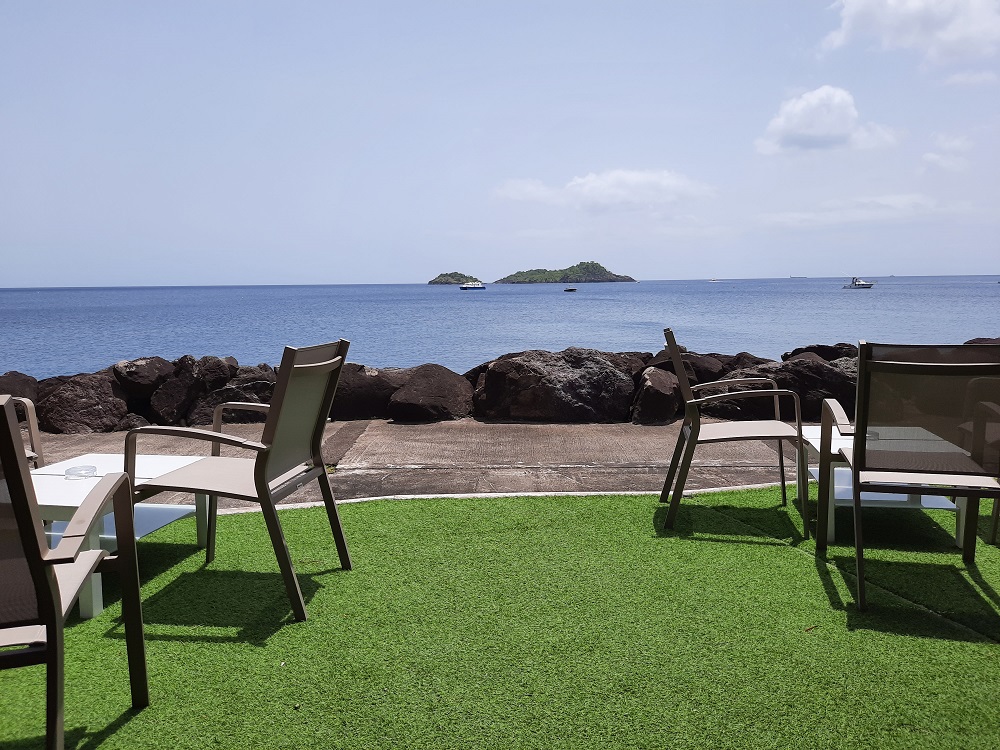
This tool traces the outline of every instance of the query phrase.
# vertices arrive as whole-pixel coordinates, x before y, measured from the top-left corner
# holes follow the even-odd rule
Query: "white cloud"
[[[817,227],[856,223],[898,221],[953,209],[945,209],[934,199],[921,194],[896,194],[861,198],[844,201],[830,201],[822,204],[818,210],[766,214],[760,217],[762,222],[769,225],[789,227]]]
[[[823,50],[833,50],[845,45],[853,38],[861,36],[873,36],[879,39],[883,49],[909,49],[917,51],[933,62],[946,62],[964,59],[986,58],[994,55],[1000,47],[1000,0],[838,0],[834,6],[840,9],[841,27],[826,36],[821,45]]]
[[[827,85],[783,102],[777,114],[769,123],[763,136],[755,142],[758,152],[767,155],[789,150],[831,149],[844,147],[857,148],[872,148],[894,144],[896,139],[891,129],[875,123],[862,123],[852,95],[847,90]]]
[[[552,187],[534,179],[514,179],[506,181],[497,190],[498,195],[509,199],[539,202],[557,205],[566,205],[587,210],[598,210],[651,208],[673,203],[682,199],[709,197],[715,193],[712,188],[678,173],[665,170],[631,170],[617,169],[575,177],[561,187]]]
[[[997,83],[1000,79],[996,72],[988,70],[969,70],[956,73],[949,76],[945,81],[946,85],[967,86],[972,86],[989,85]]]
[[[973,145],[969,139],[963,136],[938,135],[936,139],[936,150],[924,153],[922,158],[925,165],[931,165],[949,171],[962,171],[968,167],[968,160],[965,154],[971,150]]]

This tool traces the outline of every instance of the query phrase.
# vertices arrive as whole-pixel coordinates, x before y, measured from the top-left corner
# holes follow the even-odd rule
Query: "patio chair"
[[[699,444],[734,441],[777,441],[778,459],[783,505],[788,505],[783,450],[783,444],[786,440],[796,450],[796,475],[797,495],[803,520],[804,537],[808,538],[808,486],[805,444],[802,438],[800,404],[798,395],[791,390],[777,388],[775,381],[765,378],[741,378],[716,381],[695,385],[689,384],[680,350],[671,329],[667,328],[664,332],[666,344],[685,404],[685,415],[660,497],[660,502],[669,502],[664,528],[673,529],[678,509],[695,450]],[[703,423],[701,410],[704,406],[724,401],[749,398],[771,398],[774,405],[774,419],[745,421]],[[794,406],[795,425],[781,421],[779,398],[791,399]],[[769,386],[757,389],[695,396],[701,391],[726,389],[730,386]]]
[[[993,498],[995,516],[1000,489],[995,470],[984,467],[988,435],[996,435],[1000,424],[1000,345],[981,344],[942,346],[874,344],[860,341],[854,444],[840,453],[852,471],[858,609],[866,608],[861,492],[913,495],[948,495],[966,504],[962,533],[964,562],[974,563],[980,497]],[[824,418],[850,430],[849,422],[838,402],[829,399],[824,402]]]
[[[126,437],[126,471],[134,478],[137,439],[142,435],[163,435],[212,442],[211,456],[190,465],[135,486],[135,502],[162,492],[189,492],[208,496],[208,527],[206,563],[212,562],[215,555],[218,497],[226,497],[259,503],[295,617],[299,621],[306,620],[305,605],[276,511],[276,503],[314,479],[319,484],[342,567],[351,570],[351,561],[329,479],[321,453],[321,444],[341,371],[346,358],[349,342],[341,340],[333,343],[301,348],[286,347],[278,371],[278,377],[270,405],[233,402],[220,404],[215,408],[213,430],[180,427],[152,426],[132,429]],[[260,443],[222,433],[222,413],[229,409],[259,411],[267,414]],[[255,458],[221,457],[222,444],[256,452]]]
[[[0,670],[42,664],[46,666],[46,748],[62,748],[64,743],[64,623],[84,584],[93,572],[116,571],[120,577],[132,706],[137,709],[149,705],[149,699],[142,615],[132,515],[131,490],[125,473],[105,476],[87,496],[54,549],[48,547],[37,506],[12,397],[0,396],[2,419],[0,430]],[[113,507],[119,550],[113,557],[101,549],[85,549],[92,529],[104,516],[110,503]]]

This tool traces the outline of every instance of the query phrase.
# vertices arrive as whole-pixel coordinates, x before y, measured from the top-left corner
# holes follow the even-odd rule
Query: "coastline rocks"
[[[64,381],[37,404],[37,412],[40,428],[48,432],[63,433],[88,433],[113,431],[128,414],[125,393],[116,379],[108,369],[97,373],[73,376]]]
[[[628,421],[635,388],[633,377],[622,369],[623,363],[616,358],[614,363],[607,353],[588,349],[570,348],[558,353],[534,350],[504,355],[470,372],[468,376],[475,377],[475,416],[485,419],[536,421],[560,423],[612,422]]]
[[[664,424],[674,420],[684,404],[677,376],[672,372],[655,367],[649,367],[642,374],[632,409],[632,423],[637,424]]]
[[[156,421],[161,424],[178,424],[196,398],[203,392],[204,384],[195,376],[196,360],[190,355],[185,355],[177,360],[174,366],[174,371],[151,395],[149,404]]]
[[[274,383],[266,381],[253,381],[238,385],[228,385],[196,398],[186,414],[185,421],[186,425],[213,425],[215,407],[222,403],[235,402],[269,404],[273,395]],[[227,409],[223,415],[223,423],[254,423],[266,421],[266,413],[239,409]]]
[[[451,420],[471,416],[473,403],[473,387],[466,378],[440,365],[434,364],[424,364],[410,370],[404,384],[393,392],[388,402],[387,417],[402,422],[421,422]]]

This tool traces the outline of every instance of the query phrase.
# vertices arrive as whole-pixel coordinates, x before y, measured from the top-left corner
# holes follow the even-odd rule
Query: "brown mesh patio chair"
[[[994,516],[1000,494],[995,465],[988,468],[987,435],[997,435],[1000,423],[1000,345],[980,344],[941,346],[876,344],[859,342],[858,384],[853,446],[840,452],[853,474],[853,502],[859,610],[866,607],[861,500],[861,492],[913,495],[946,495],[965,503],[965,527],[962,531],[964,562],[974,562],[980,498],[994,498]],[[837,401],[827,400],[823,407],[836,423],[847,425],[847,418]]]
[[[777,388],[775,381],[765,378],[742,378],[716,381],[695,385],[689,384],[680,350],[671,329],[667,328],[664,332],[666,344],[685,404],[685,415],[660,497],[660,502],[669,502],[664,528],[673,528],[695,450],[699,444],[735,441],[776,441],[783,505],[788,505],[783,450],[783,443],[787,441],[795,448],[797,496],[803,520],[803,534],[808,539],[807,488],[808,484],[805,445],[802,436],[799,396],[791,390]],[[774,405],[774,419],[724,422],[703,423],[701,410],[705,406],[725,401],[749,398],[771,398]],[[780,420],[780,398],[791,399],[794,406],[795,425]],[[718,393],[711,395],[698,395],[701,391],[724,390],[732,386],[769,386],[765,388]]]
[[[121,582],[123,615],[133,709],[149,705],[148,683],[130,487],[126,474],[120,473],[104,477],[88,495],[68,525],[54,550],[47,545],[11,396],[0,396],[0,597],[0,670],[42,664],[46,666],[46,748],[62,748],[64,743],[64,623],[84,584],[94,572],[117,571]],[[92,529],[106,514],[112,505],[119,549],[113,557],[101,549],[85,549]],[[18,696],[7,696],[5,700],[19,700]],[[93,665],[97,670],[108,665]]]
[[[321,444],[349,344],[345,339],[333,343],[301,348],[285,347],[271,404],[228,402],[215,407],[213,430],[160,426],[141,427],[131,430],[126,437],[125,465],[130,477],[135,477],[136,442],[140,435],[165,435],[212,442],[211,456],[135,486],[136,502],[162,492],[188,492],[208,496],[208,514],[207,563],[215,557],[216,524],[219,496],[259,503],[295,617],[299,621],[306,619],[305,605],[276,511],[276,503],[314,479],[319,484],[342,567],[349,571],[351,561],[329,479],[321,453]],[[253,410],[268,414],[259,443],[222,433],[222,415],[225,410]],[[222,444],[255,451],[255,458],[220,456]]]

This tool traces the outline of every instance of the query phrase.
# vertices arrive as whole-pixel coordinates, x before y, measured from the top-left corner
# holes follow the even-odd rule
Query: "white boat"
[[[464,290],[485,289],[486,287],[482,282],[478,281],[470,281],[472,282],[467,282],[460,285],[460,289]]]
[[[851,282],[843,286],[844,289],[868,289],[873,287],[876,282],[872,282],[866,281],[858,277],[852,277]]]

